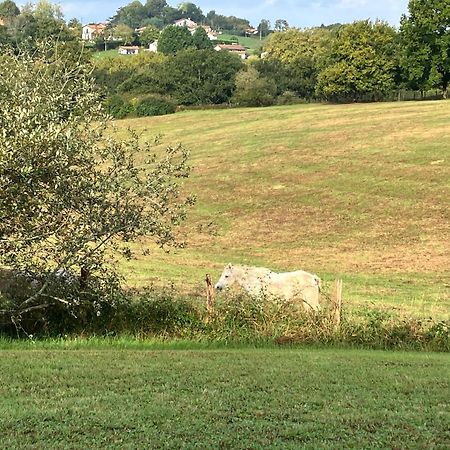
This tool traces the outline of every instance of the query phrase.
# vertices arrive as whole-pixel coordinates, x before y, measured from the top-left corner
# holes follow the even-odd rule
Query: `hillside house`
[[[100,23],[96,24],[92,23],[84,26],[83,25],[82,32],[82,40],[88,41],[92,41],[93,40],[97,37],[103,34],[108,24],[104,23]]]
[[[152,52],[157,53],[158,40],[155,41],[150,43],[149,44],[148,51]]]
[[[124,55],[131,55],[138,54],[139,52],[139,47],[137,46],[120,46],[118,50],[118,53]]]
[[[202,25],[202,27],[205,31],[207,34],[209,39],[212,40],[217,40],[218,33],[211,28],[211,27],[206,25]]]
[[[5,26],[6,23],[5,22],[4,18],[2,17],[0,17],[0,26]]]
[[[238,55],[243,59],[247,58],[246,48],[243,46],[239,44],[218,44],[213,48],[217,51],[227,51],[231,53],[234,53]]]
[[[180,19],[176,21],[175,22],[174,24],[175,26],[184,27],[182,26],[187,27],[192,33],[198,27],[197,23],[188,18],[189,19]]]

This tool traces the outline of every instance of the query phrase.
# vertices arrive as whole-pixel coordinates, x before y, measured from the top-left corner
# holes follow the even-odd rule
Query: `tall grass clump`
[[[223,344],[253,344],[274,343],[280,345],[291,345],[304,344],[349,346],[380,349],[421,350],[430,351],[450,351],[450,321],[423,320],[407,317],[400,317],[387,312],[374,310],[344,311],[340,326],[336,326],[331,305],[325,303],[320,312],[306,312],[302,305],[265,298],[255,299],[243,294],[224,294],[217,299],[213,315],[207,313],[204,300],[201,296],[183,296],[178,294],[174,288],[150,288],[137,292],[117,289],[108,293],[100,287],[96,293],[80,299],[75,306],[56,305],[45,311],[37,311],[22,322],[20,329],[0,324],[0,334],[12,337],[24,337],[32,335],[36,338],[69,336],[74,337],[82,336],[113,337],[128,336],[141,339],[182,340]]]

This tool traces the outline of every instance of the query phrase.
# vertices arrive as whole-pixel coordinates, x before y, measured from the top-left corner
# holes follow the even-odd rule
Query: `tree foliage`
[[[378,21],[374,23],[365,20],[341,27],[333,43],[326,67],[319,73],[317,83],[316,92],[327,99],[340,100],[356,100],[369,97],[375,100],[381,99],[383,95],[390,92],[394,89],[395,74],[397,66],[396,55],[396,31],[386,23]]]
[[[69,62],[51,47],[45,46],[33,53],[5,51],[0,55],[0,219],[0,266],[9,266],[23,273],[34,274],[41,282],[34,292],[7,313],[16,318],[33,308],[43,308],[54,302],[68,303],[67,299],[51,295],[48,290],[52,280],[63,271],[77,271],[83,267],[101,278],[106,266],[111,268],[117,252],[132,256],[127,243],[141,236],[152,236],[159,245],[176,245],[173,228],[183,220],[189,199],[180,197],[179,181],[189,175],[188,152],[181,146],[170,147],[157,159],[150,143],[141,143],[139,137],[133,132],[125,142],[117,140],[108,125],[108,118],[102,111],[100,94],[91,77],[90,68]],[[134,161],[139,152],[139,162]]]
[[[246,30],[250,28],[250,22],[246,19],[240,18],[233,16],[226,16],[218,14],[213,9],[207,13],[206,18],[206,23],[214,29],[228,32],[231,34],[241,35],[245,35]]]
[[[168,6],[166,0],[147,0],[145,6],[149,17],[161,17],[163,14],[164,9]]]
[[[193,3],[189,2],[183,2],[179,4],[178,9],[181,12],[182,18],[189,18],[194,21],[198,23],[202,22],[205,18],[201,9]]]
[[[408,7],[409,13],[402,16],[400,31],[402,46],[401,59],[407,86],[413,89],[424,90],[431,87],[439,87],[446,98],[450,79],[450,3],[446,0],[410,0]]]
[[[71,41],[76,42],[79,36],[76,36],[67,26],[64,21],[61,7],[46,0],[39,0],[37,4],[27,3],[18,15],[14,9],[11,10],[15,13],[6,20],[5,28],[0,38],[4,43],[17,48],[26,46],[30,49],[35,48],[38,40],[50,38],[57,38],[58,42]]]
[[[324,63],[324,58],[330,48],[333,37],[332,33],[328,30],[320,28],[307,29],[303,30],[291,28],[283,32],[272,33],[264,45],[266,57],[258,66],[258,70],[267,75],[271,73],[272,77],[279,87],[280,94],[285,90],[294,91],[300,97],[313,98],[318,75]],[[277,77],[275,71],[280,71]]]
[[[122,41],[125,45],[131,44],[134,40],[135,36],[134,35],[134,30],[130,27],[127,25],[121,23],[117,25],[112,29],[112,34],[115,39],[118,40]]]
[[[193,44],[196,49],[212,49],[213,45],[210,39],[209,38],[207,33],[204,28],[200,27],[198,27],[194,32],[192,36],[193,36]]]
[[[157,27],[151,25],[147,25],[146,27],[139,36],[139,41],[142,45],[147,46],[153,42],[157,41],[159,39],[160,31]]]
[[[0,3],[0,17],[6,19],[14,17],[20,14],[20,11],[15,2],[11,0],[6,0]]]
[[[133,29],[133,30],[141,26],[144,21],[148,18],[148,14],[146,8],[140,1],[136,0],[123,7],[119,8],[115,15],[111,19],[111,25],[117,25],[121,24],[126,25]]]
[[[275,103],[276,87],[274,81],[261,77],[260,73],[253,67],[251,66],[241,70],[236,76],[236,86],[232,101],[235,104],[239,106],[269,106]]]
[[[192,35],[189,30],[185,27],[181,27],[174,25],[170,25],[163,29],[160,35],[158,42],[158,51],[166,55],[175,54],[179,51],[185,49],[194,47],[194,41]]]

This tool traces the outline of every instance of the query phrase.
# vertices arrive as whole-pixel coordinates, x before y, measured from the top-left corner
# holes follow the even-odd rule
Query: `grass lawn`
[[[227,34],[222,34],[218,36],[218,40],[219,39],[234,41],[237,39],[238,43],[244,46],[248,49],[250,54],[253,54],[256,50],[260,49],[265,42],[266,38],[261,39],[260,41],[259,36],[255,37],[248,37],[238,36]]]
[[[167,255],[144,241],[139,246],[153,249],[150,256],[140,256],[137,261],[123,263],[122,268],[131,286],[172,282],[184,289],[202,292],[205,272],[217,278],[227,262],[264,266],[281,272],[300,268],[317,273],[329,286],[336,277],[344,278],[344,300],[348,307],[374,307],[423,316],[448,318],[450,309],[450,207],[450,166],[448,143],[450,132],[450,101],[335,105],[298,105],[278,107],[196,111],[184,111],[171,116],[117,121],[120,131],[131,125],[149,139],[160,133],[165,144],[173,144],[180,141],[191,150],[193,171],[185,189],[198,195],[198,201],[181,233],[188,247]]]
[[[329,349],[227,349],[206,350],[144,349],[120,349],[112,345],[63,350],[41,345],[33,349],[3,346],[0,369],[0,447],[5,449],[120,448],[190,448],[256,449],[265,448],[291,449],[348,448],[446,449],[450,447],[449,421],[450,357],[445,354],[425,354]]]
[[[118,53],[118,49],[116,48],[117,49],[113,49],[105,51],[95,51],[93,54],[93,58],[96,59],[101,59],[113,57],[130,56],[134,56],[132,55],[121,55]]]

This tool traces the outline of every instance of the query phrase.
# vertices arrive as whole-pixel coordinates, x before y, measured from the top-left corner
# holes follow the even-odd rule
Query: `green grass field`
[[[261,48],[264,43],[266,39],[264,37],[261,41],[258,36],[254,37],[248,37],[238,36],[227,34],[222,34],[218,36],[219,41],[221,39],[225,40],[234,41],[237,39],[238,43],[244,46],[248,49],[250,54],[252,54]]]
[[[450,101],[340,105],[300,105],[253,109],[186,111],[169,116],[118,121],[119,130],[131,126],[148,138],[162,133],[164,144],[182,143],[192,151],[193,175],[184,188],[198,195],[198,201],[180,234],[188,248],[165,254],[144,241],[136,248],[152,248],[151,255],[122,265],[123,272],[132,286],[173,282],[183,289],[202,293],[205,272],[217,277],[227,262],[264,266],[283,271],[299,268],[320,274],[327,287],[337,277],[344,278],[344,302],[349,307],[372,307],[427,317],[448,318],[450,309],[449,285],[450,281],[450,167],[448,140],[450,133]]]
[[[289,449],[350,448],[447,449],[450,445],[448,422],[450,412],[448,400],[450,373],[449,356],[444,354],[392,353],[372,351],[326,349],[252,349],[206,350],[144,349],[121,349],[110,345],[74,350],[39,347],[33,350],[3,346],[0,374],[0,447],[6,449],[155,448]]]

